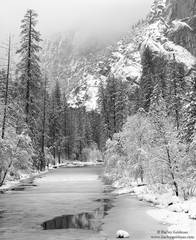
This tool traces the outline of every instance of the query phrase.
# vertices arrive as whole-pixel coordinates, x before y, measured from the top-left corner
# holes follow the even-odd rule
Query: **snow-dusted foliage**
[[[81,161],[88,162],[93,162],[95,163],[99,161],[102,161],[102,154],[100,150],[98,148],[96,144],[91,144],[91,146],[87,147],[82,150],[81,159]]]
[[[108,140],[106,147],[105,157],[106,161],[106,173],[111,175],[114,180],[121,178],[125,178],[129,179],[129,182],[137,180],[141,182],[144,180],[144,169],[146,169],[149,160],[147,151],[149,143],[149,139],[151,138],[153,131],[148,118],[144,115],[146,114],[142,112],[134,116],[128,118],[127,122],[124,126],[122,132],[115,134],[112,141]]]
[[[89,111],[97,109],[98,88],[99,86],[100,79],[90,74],[84,74],[81,82],[79,86],[73,89],[69,95],[68,102],[68,103],[70,106],[75,108],[79,106],[79,102],[80,103],[85,106],[87,111]]]
[[[146,37],[145,35],[144,39],[141,44],[140,51],[140,52],[142,56],[147,48],[152,52],[152,53],[154,57],[164,58],[166,61],[170,61],[174,59],[174,56],[176,62],[184,65],[184,67],[187,71],[194,67],[196,63],[196,58],[187,50],[183,47],[179,45],[176,44],[168,39],[165,34],[166,29],[167,29],[163,22],[159,21],[155,23],[150,25],[146,32]]]
[[[171,31],[173,32],[177,32],[184,29],[188,29],[189,31],[193,31],[193,29],[186,23],[182,21],[178,20],[174,20],[173,22],[172,20],[172,24],[171,22],[172,26]]]
[[[164,16],[165,11],[166,7],[166,0],[154,0],[154,1],[152,5],[150,13],[148,17],[150,22],[157,21],[155,20],[159,19]]]
[[[9,128],[7,132],[7,137],[4,139],[0,139],[0,153],[1,157],[0,166],[0,186],[3,184],[7,177],[10,178],[20,178],[20,174],[22,171],[26,172],[30,172],[32,168],[33,162],[34,149],[33,149],[31,140],[28,135],[22,133],[19,135],[16,134],[12,128]]]
[[[195,178],[194,170],[190,153],[188,154],[187,150],[187,146],[180,140],[178,136],[178,132],[175,127],[174,120],[167,116],[167,108],[165,103],[163,99],[160,99],[158,103],[153,106],[150,114],[150,118],[152,123],[153,129],[155,129],[153,140],[155,142],[150,147],[151,159],[157,163],[159,167],[159,178],[163,184],[166,183],[170,183],[176,195],[183,194],[184,196],[184,191],[189,188],[190,181],[193,187]]]
[[[121,79],[124,81],[134,81],[138,82],[139,79],[141,75],[141,66],[140,61],[141,61],[139,52],[138,51],[134,43],[124,43],[123,41],[119,41],[117,45],[117,47],[112,53],[112,58],[113,60],[110,65],[111,72],[116,78]]]
[[[106,175],[114,181],[120,180],[122,186],[131,186],[134,182],[141,183],[147,183],[154,188],[154,192],[158,191],[168,185],[176,196],[182,195],[185,199],[191,194],[191,190],[195,189],[195,169],[191,152],[187,152],[186,145],[179,141],[178,134],[174,127],[173,122],[167,116],[163,110],[165,104],[158,106],[148,114],[140,110],[135,116],[129,117],[127,122],[124,126],[122,132],[114,135],[113,140],[108,140],[105,153]]]
[[[171,38],[171,33],[172,35],[178,34],[182,31],[186,30],[187,31],[192,32],[192,28],[186,21],[178,19],[174,19],[169,23],[167,19],[167,14],[168,2],[165,0],[154,0],[151,11],[146,20],[141,21],[132,28],[129,33],[114,45],[110,46],[104,51],[100,52],[100,56],[96,55],[94,59],[87,59],[86,66],[92,66],[83,68],[83,73],[78,75],[79,76],[78,84],[76,84],[76,89],[79,85],[80,90],[76,95],[72,92],[69,99],[71,103],[75,102],[72,106],[77,105],[77,101],[82,101],[84,105],[86,105],[87,109],[94,109],[98,107],[96,103],[97,99],[96,94],[96,89],[88,86],[94,85],[95,80],[98,86],[103,77],[107,77],[111,74],[120,81],[127,81],[130,85],[130,91],[134,92],[139,85],[142,75],[143,65],[141,59],[143,59],[146,49],[150,50],[155,66],[158,61],[166,61],[164,62],[174,61],[178,64],[182,64],[187,73],[192,69],[193,69],[196,63],[196,58],[191,53],[188,48],[182,44],[183,40],[176,43],[175,38]],[[91,84],[86,84],[86,76],[90,76],[88,78]]]

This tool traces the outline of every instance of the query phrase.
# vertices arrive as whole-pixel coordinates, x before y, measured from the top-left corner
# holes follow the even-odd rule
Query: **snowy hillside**
[[[97,98],[98,88],[100,81],[105,81],[106,77],[111,74],[118,79],[129,82],[131,91],[138,87],[142,74],[143,67],[141,59],[144,58],[146,49],[150,50],[155,60],[155,67],[158,61],[164,61],[166,62],[173,61],[183,65],[187,76],[195,67],[196,62],[194,54],[194,47],[195,41],[192,36],[194,29],[194,20],[193,16],[186,18],[187,13],[190,8],[190,4],[183,4],[184,10],[179,10],[179,6],[175,1],[169,0],[155,0],[152,6],[149,14],[145,20],[141,21],[135,26],[119,41],[111,46],[105,47],[103,43],[99,43],[91,39],[83,45],[77,41],[77,33],[71,32],[64,34],[60,34],[56,36],[51,40],[44,43],[44,48],[43,57],[44,63],[49,74],[49,88],[52,88],[57,80],[59,81],[63,90],[69,97],[68,101],[72,107],[82,104],[86,106],[88,110],[97,109]],[[181,39],[184,34],[187,39]],[[179,19],[182,15],[184,19]],[[192,48],[188,45],[192,44]]]
[[[151,11],[146,20],[135,27],[120,41],[117,44],[110,47],[110,54],[106,56],[102,55],[102,61],[97,60],[97,66],[93,62],[94,65],[91,69],[91,73],[89,74],[87,69],[85,74],[79,76],[80,80],[77,86],[78,91],[72,91],[70,98],[70,103],[76,103],[77,99],[80,101],[85,101],[85,105],[90,109],[89,103],[92,102],[92,109],[96,108],[97,91],[96,89],[101,79],[102,75],[106,76],[109,74],[113,74],[115,78],[130,82],[130,86],[137,86],[142,75],[142,67],[141,58],[143,57],[144,53],[147,48],[151,51],[155,59],[159,58],[169,62],[174,60],[178,63],[183,65],[186,73],[188,74],[191,70],[195,68],[196,62],[195,56],[193,56],[186,46],[176,43],[172,37],[180,32],[185,31],[192,32],[193,28],[183,20],[173,18],[170,22],[170,16],[167,15],[171,6],[169,2],[170,1],[160,0],[153,3]],[[96,85],[96,87],[92,87],[92,85]]]
[[[43,68],[47,71],[49,80],[49,88],[50,90],[54,87],[56,79],[60,82],[62,90],[66,93],[70,92],[74,88],[78,86],[78,83],[81,83],[83,78],[87,74],[91,74],[92,69],[96,68],[96,60],[99,56],[101,51],[105,48],[106,43],[92,38],[78,36],[78,33],[74,31],[58,34],[43,42],[42,61]]]

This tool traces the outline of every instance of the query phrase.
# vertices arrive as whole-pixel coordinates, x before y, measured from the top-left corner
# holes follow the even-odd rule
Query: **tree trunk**
[[[43,107],[43,115],[42,126],[43,124],[42,129],[42,134],[41,149],[41,171],[45,170],[46,165],[45,156],[45,149],[44,151],[45,145],[45,129],[46,113],[46,77],[45,75],[44,88],[44,92]]]
[[[30,100],[30,88],[31,72],[31,35],[32,19],[32,13],[30,10],[29,23],[29,34],[28,38],[29,36],[28,43],[28,57],[27,74],[27,78],[26,95],[26,104],[25,108],[26,114],[26,122],[27,124],[29,120],[29,116]]]
[[[174,173],[172,169],[171,159],[170,154],[168,147],[166,147],[167,155],[168,159],[168,163],[171,176],[174,188],[175,188],[175,192],[176,196],[180,196],[179,195],[178,185],[175,179]]]
[[[5,134],[5,130],[6,122],[7,114],[8,98],[8,91],[9,83],[10,67],[10,55],[11,43],[11,39],[9,36],[9,41],[8,56],[7,70],[6,83],[5,95],[4,102],[4,113],[3,117],[2,130],[2,139],[4,139]]]
[[[58,162],[60,165],[61,161],[61,155],[60,146],[58,146]]]
[[[53,146],[53,156],[54,160],[56,156],[55,147],[56,146]]]

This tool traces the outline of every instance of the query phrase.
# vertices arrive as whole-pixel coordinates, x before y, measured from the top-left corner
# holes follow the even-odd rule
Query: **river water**
[[[61,168],[53,170],[39,178],[25,182],[20,186],[4,194],[0,194],[0,239],[5,240],[59,240],[63,239],[70,240],[98,240],[115,239],[115,234],[118,229],[126,229],[130,234],[132,239],[142,239],[146,240],[151,238],[157,231],[165,228],[162,224],[157,222],[146,214],[146,210],[150,209],[151,207],[128,195],[118,197],[111,194],[111,187],[104,184],[101,179],[102,167],[85,167],[83,168]]]

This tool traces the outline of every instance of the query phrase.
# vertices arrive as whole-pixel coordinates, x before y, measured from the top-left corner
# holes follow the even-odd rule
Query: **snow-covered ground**
[[[162,237],[167,235],[176,239],[182,239],[184,236],[184,239],[196,239],[196,197],[193,197],[188,200],[183,200],[183,198],[174,196],[170,188],[166,186],[165,193],[155,193],[153,189],[146,185],[142,186],[138,186],[134,182],[132,186],[126,186],[126,184],[123,185],[121,181],[117,181],[112,185],[116,188],[113,193],[120,195],[130,193],[137,196],[139,201],[146,201],[156,208],[147,211],[147,214],[166,225],[169,224],[168,231],[162,233]]]
[[[110,210],[108,215],[104,219],[103,231],[107,237],[106,239],[111,240],[116,239],[115,233],[120,229],[125,231],[129,233],[130,237],[127,239],[134,240],[150,240],[155,235],[158,230],[166,231],[168,227],[164,225],[159,221],[158,221],[146,213],[154,208],[145,202],[138,201],[137,197],[131,196],[129,194],[119,195],[119,196],[115,198],[114,203],[114,207]]]
[[[76,161],[70,161],[72,160],[68,161],[69,160],[65,161],[59,164],[58,163],[55,165],[50,165],[49,168],[50,169],[61,167],[71,167],[71,168],[75,167],[79,167],[94,166],[100,165],[104,164],[101,162],[97,162],[91,161],[93,162]]]
[[[37,177],[48,172],[47,168],[45,171],[39,172],[41,171],[36,171],[29,173],[20,173],[19,179],[15,180],[16,179],[10,179],[6,180],[2,186],[0,188],[0,193],[3,192],[4,192],[18,185],[23,181],[27,179]]]

